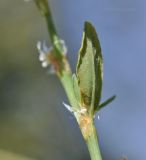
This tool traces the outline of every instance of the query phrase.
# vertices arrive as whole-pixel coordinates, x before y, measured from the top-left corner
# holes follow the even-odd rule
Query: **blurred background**
[[[74,160],[90,160],[89,155],[86,147],[74,118],[62,105],[63,101],[68,103],[66,96],[62,87],[56,76],[50,75],[41,66],[38,60],[38,53],[36,47],[37,40],[46,40],[50,46],[45,22],[40,15],[36,7],[32,1],[27,3],[22,0],[0,0],[0,160]],[[59,0],[50,0],[50,3],[54,18],[60,37],[65,40],[68,47],[68,57],[74,72],[77,58],[77,53],[80,47],[84,21],[88,20],[93,23],[98,33],[103,51],[104,63],[104,75],[103,100],[115,94],[117,95],[117,99],[111,104],[99,112],[100,120],[95,117],[96,126],[98,130],[101,149],[103,160],[120,160],[120,158],[126,156],[130,160],[146,160],[146,129],[145,125],[146,121],[146,110],[145,106],[146,92],[146,33],[146,11],[145,9],[146,1],[142,0],[86,0],[75,1]]]

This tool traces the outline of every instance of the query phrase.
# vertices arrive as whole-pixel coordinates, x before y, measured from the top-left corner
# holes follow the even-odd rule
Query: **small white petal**
[[[61,44],[62,44],[63,54],[66,55],[67,53],[67,47],[64,40],[60,40]]]
[[[41,50],[41,42],[39,40],[37,43],[37,49],[40,50]]]
[[[43,61],[42,63],[42,67],[45,68],[48,66],[48,62],[47,61]]]
[[[63,104],[65,107],[69,112],[73,112],[73,111],[71,107],[72,106],[70,106],[63,102]]]
[[[63,54],[66,55],[67,53],[67,48],[64,40],[61,39],[56,41],[55,40],[54,44],[61,44],[62,50],[63,50]]]
[[[44,41],[42,45],[42,50],[46,53],[50,52],[53,48],[53,47],[48,48],[45,41]]]
[[[99,115],[97,116],[98,120],[100,120],[100,116]]]
[[[43,53],[42,52],[39,56],[39,60],[42,61],[44,61],[46,59],[46,55]]]

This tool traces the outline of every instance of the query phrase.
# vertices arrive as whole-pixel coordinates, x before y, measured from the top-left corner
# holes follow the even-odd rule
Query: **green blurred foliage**
[[[35,159],[28,158],[14,153],[2,150],[0,150],[0,159],[5,160],[33,160]]]

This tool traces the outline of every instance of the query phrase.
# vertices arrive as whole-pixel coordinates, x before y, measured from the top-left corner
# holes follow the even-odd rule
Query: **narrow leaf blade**
[[[114,96],[113,96],[109,98],[98,106],[96,111],[100,110],[101,109],[110,103],[114,100],[115,100],[116,96],[115,94]]]

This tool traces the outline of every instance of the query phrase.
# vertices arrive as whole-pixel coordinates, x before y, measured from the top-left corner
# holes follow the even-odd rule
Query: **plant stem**
[[[63,72],[62,76],[59,77],[61,82],[62,82],[62,84],[64,88],[68,98],[71,105],[72,106],[74,106],[74,108],[78,108],[78,104],[76,100],[76,98],[74,92],[72,79],[72,75],[71,72]]]
[[[46,15],[45,14],[46,23],[47,21],[48,30],[50,37],[50,39],[52,43],[55,50],[55,52],[58,56],[62,54],[62,51],[59,43],[60,39],[59,38],[54,24],[53,21],[51,13],[49,6],[48,7],[48,11]]]
[[[93,131],[91,135],[85,140],[89,151],[90,152],[91,160],[102,160],[102,159],[99,146],[98,141],[96,130],[96,129],[93,122],[92,122],[91,126]]]
[[[60,39],[56,31],[53,21],[50,8],[47,0],[35,0],[35,2],[40,11],[45,18],[46,20],[51,41],[55,50],[55,52],[54,54],[58,57],[63,57],[63,51],[59,43],[56,43],[57,40],[59,42]],[[65,66],[62,69],[61,74],[57,74],[66,92],[68,98],[70,102],[71,106],[78,109],[79,107],[74,93],[72,76],[72,72],[70,68],[69,64],[66,58],[60,58],[61,63]],[[93,117],[91,119],[91,123],[86,127],[90,128],[91,131],[89,135],[87,136],[84,135],[83,129],[81,125],[80,120],[78,117],[79,116],[75,116],[78,122],[80,128],[82,132],[83,136],[85,140],[91,157],[91,160],[102,160],[98,143],[96,131],[93,120],[92,121]],[[81,121],[85,119],[82,116]]]
[[[61,57],[62,51],[61,44],[59,44],[59,40],[60,40],[57,33],[52,17],[51,11],[50,8],[48,1],[49,0],[34,0],[41,14],[46,20],[48,28],[49,36],[50,34],[50,39],[54,48],[55,52],[54,53],[57,57]]]

